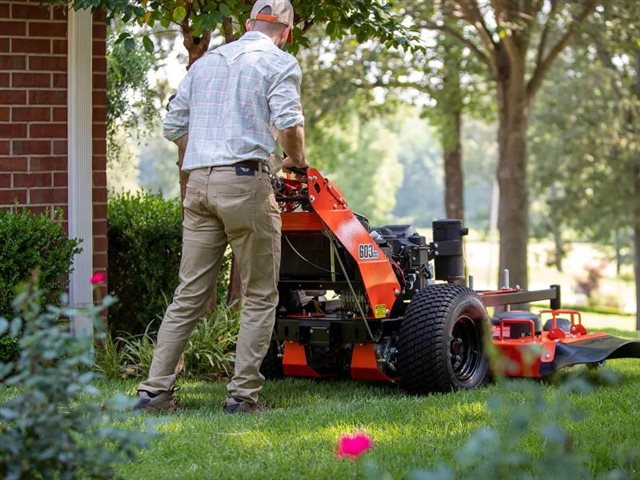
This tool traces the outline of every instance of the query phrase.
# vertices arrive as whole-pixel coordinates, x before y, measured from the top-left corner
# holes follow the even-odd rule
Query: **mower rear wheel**
[[[280,350],[276,339],[274,336],[270,343],[269,348],[262,363],[259,372],[267,379],[278,379],[284,377],[283,368],[283,363]]]
[[[472,290],[463,286],[451,284],[436,284],[426,288],[416,294],[407,308],[400,329],[397,345],[399,385],[410,393],[419,394],[476,388],[489,378],[489,365],[483,342],[484,333],[489,327],[489,319],[485,308]]]

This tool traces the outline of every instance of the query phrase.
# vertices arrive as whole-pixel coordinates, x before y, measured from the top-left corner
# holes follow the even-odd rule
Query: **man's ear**
[[[251,31],[252,29],[252,21],[251,19],[247,19],[245,25],[246,31]]]
[[[293,42],[293,36],[292,31],[293,33],[293,28],[292,26],[288,26],[283,33],[285,42],[289,44],[292,44]]]

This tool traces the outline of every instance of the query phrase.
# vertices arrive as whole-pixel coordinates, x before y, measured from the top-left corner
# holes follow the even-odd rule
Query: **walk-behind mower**
[[[611,358],[640,357],[640,342],[623,340],[603,333],[588,333],[578,312],[561,309],[561,290],[556,284],[545,290],[527,291],[507,285],[496,291],[475,291],[465,275],[462,240],[467,231],[458,220],[433,221],[433,238],[430,243],[411,225],[370,226],[367,219],[353,212],[339,189],[315,169],[308,169],[303,176],[295,178],[274,177],[273,185],[282,214],[282,256],[279,285],[280,296],[273,339],[260,371],[268,378],[287,376],[311,377],[348,376],[354,379],[395,382],[410,393],[444,392],[477,387],[491,376],[485,338],[489,338],[508,361],[504,375],[521,377],[544,377],[563,367],[578,364],[597,365]],[[548,299],[550,308],[539,314],[510,310],[510,306]],[[489,316],[487,307],[493,307],[493,317]]]

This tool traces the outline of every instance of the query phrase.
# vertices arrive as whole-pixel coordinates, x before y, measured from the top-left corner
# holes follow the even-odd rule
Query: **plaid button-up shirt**
[[[301,72],[298,63],[294,57],[275,46],[269,37],[259,32],[253,31],[245,34],[238,40],[211,51],[193,64],[180,84],[163,123],[164,137],[173,141],[189,133],[189,138],[182,168],[187,171],[202,167],[233,164],[240,161],[254,159],[266,161],[275,150],[275,141],[271,129],[283,130],[304,123],[300,99]]]

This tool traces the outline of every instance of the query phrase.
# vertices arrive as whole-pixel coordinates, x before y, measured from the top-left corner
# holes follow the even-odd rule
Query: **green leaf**
[[[171,18],[164,16],[160,18],[160,24],[165,28],[169,27],[171,20]]]
[[[226,3],[220,3],[219,6],[219,10],[222,16],[227,17],[231,16],[232,13],[230,8],[229,7]]]
[[[143,37],[143,45],[146,51],[150,53],[154,53],[154,44],[152,40],[146,35],[144,36]]]
[[[173,20],[178,23],[183,21],[186,17],[187,13],[186,9],[182,6],[177,6],[173,11]]]
[[[124,44],[126,51],[133,51],[135,47],[135,43],[133,39],[134,38],[129,37],[125,39]]]
[[[115,42],[115,44],[118,44],[122,42],[128,38],[130,38],[130,33],[128,32],[122,32],[118,37]]]

